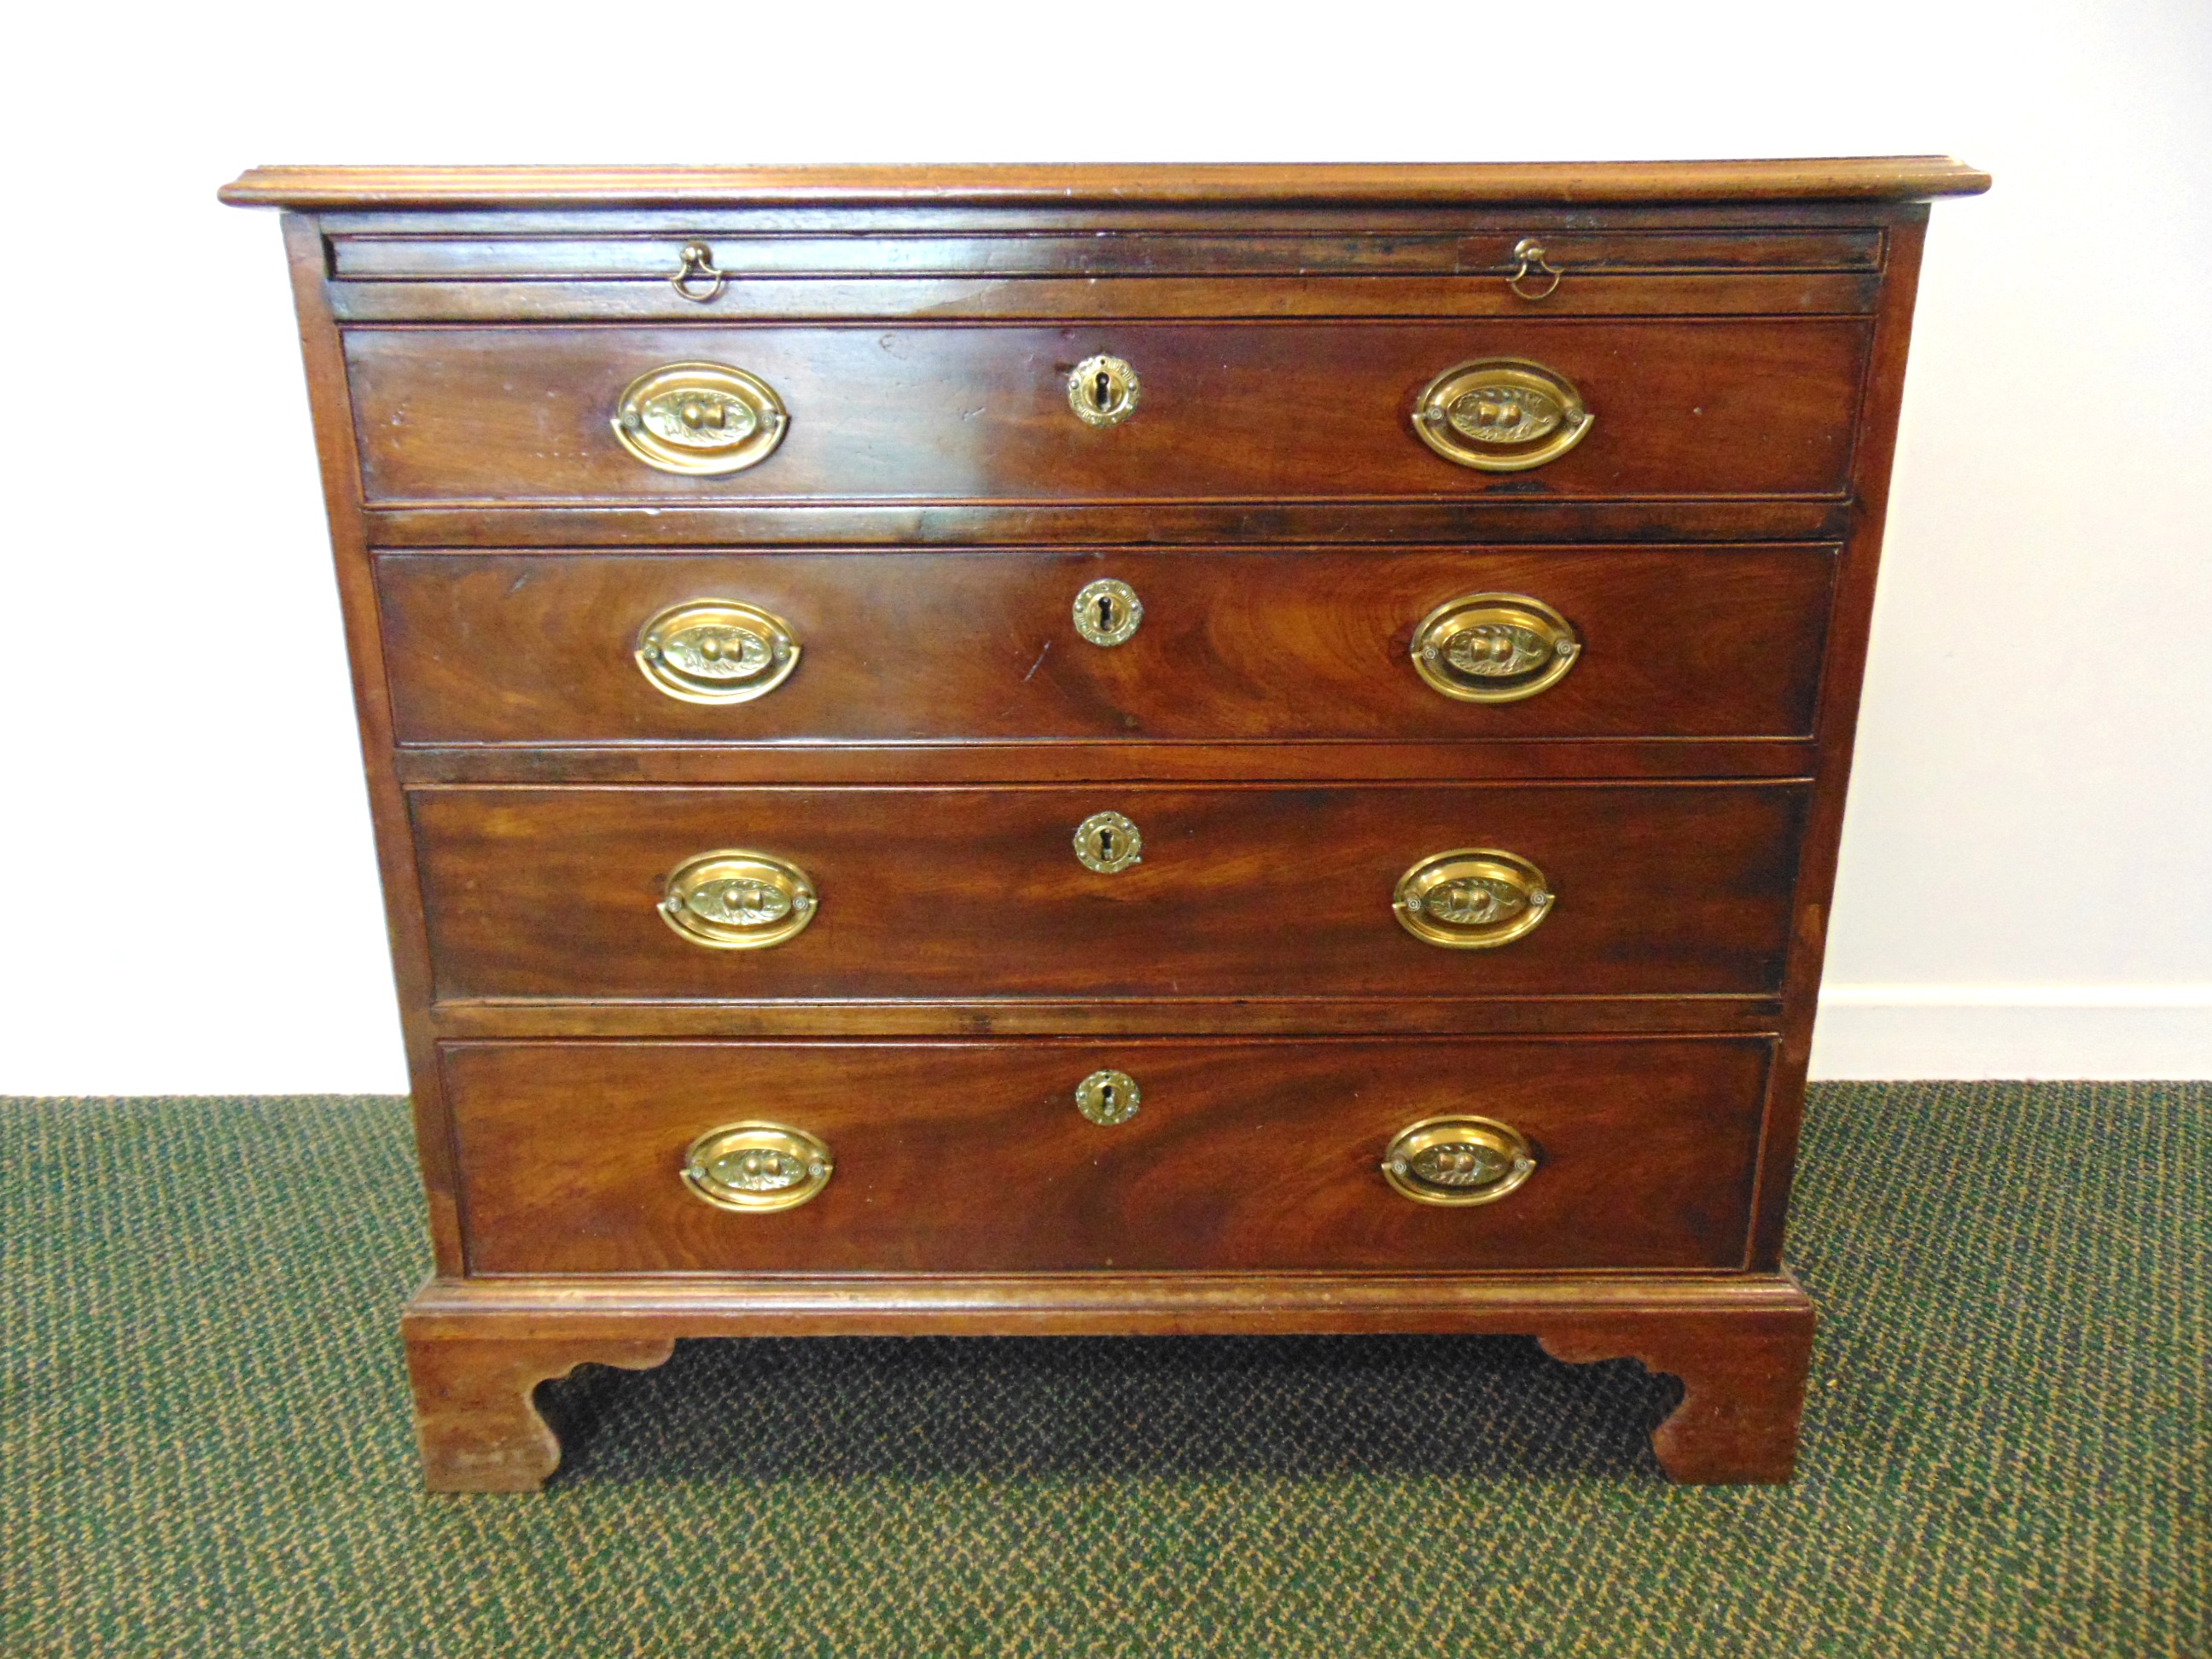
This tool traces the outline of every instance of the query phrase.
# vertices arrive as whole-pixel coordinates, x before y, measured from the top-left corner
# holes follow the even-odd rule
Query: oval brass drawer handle
[[[665,695],[684,702],[702,704],[740,703],[760,697],[782,684],[797,667],[801,650],[787,623],[767,611],[739,601],[712,599],[688,601],[666,608],[648,619],[639,631],[634,657],[648,683]]]
[[[1577,390],[1564,376],[1530,361],[1503,357],[1471,361],[1446,370],[1429,383],[1417,400],[1413,421],[1416,434],[1433,452],[1458,465],[1486,471],[1518,471],[1544,465],[1576,447],[1595,423]]]
[[[810,878],[796,865],[765,854],[741,849],[723,849],[700,854],[683,862],[668,876],[659,911],[665,921],[682,937],[693,943],[717,949],[758,949],[781,945],[803,932],[819,910],[818,900]]]
[[[680,1173],[691,1194],[718,1208],[740,1213],[765,1214],[794,1208],[811,1200],[826,1187],[834,1171],[834,1161],[826,1143],[805,1131],[769,1121],[755,1121],[723,1125],[700,1135],[687,1150]]]
[[[1389,1144],[1380,1168],[1386,1181],[1398,1194],[1421,1204],[1455,1206],[1486,1204],[1501,1199],[1521,1187],[1536,1170],[1536,1159],[1528,1141],[1511,1126],[1484,1117],[1456,1115],[1426,1119],[1402,1128]]]
[[[656,470],[683,475],[720,475],[744,470],[764,461],[780,444],[790,422],[775,390],[758,377],[731,366],[706,362],[684,362],[664,366],[639,377],[622,392],[611,427],[627,453]]]
[[[1480,949],[1500,947],[1532,932],[1556,908],[1556,899],[1542,872],[1531,862],[1510,852],[1486,848],[1462,848],[1432,854],[1407,871],[1396,885],[1392,908],[1400,923],[1419,939],[1449,949]]]
[[[1562,679],[1578,659],[1583,647],[1575,629],[1559,612],[1528,595],[1480,592],[1452,599],[1431,611],[1416,629],[1412,645],[1412,663],[1422,680],[1441,694],[1457,700],[1488,703],[1510,702],[1535,696]]]

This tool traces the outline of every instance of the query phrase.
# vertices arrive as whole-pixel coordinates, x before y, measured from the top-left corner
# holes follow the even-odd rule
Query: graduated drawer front
[[[1859,318],[1742,319],[902,325],[352,327],[344,342],[367,499],[371,502],[911,498],[949,501],[1455,496],[1493,491],[1561,497],[1838,496],[1845,489],[1854,414],[1871,324]],[[1595,419],[1577,447],[1531,472],[1480,472],[1442,459],[1415,437],[1411,414],[1422,387],[1455,364],[1496,356],[1532,360],[1571,380]],[[728,364],[766,380],[789,411],[787,434],[769,459],[741,472],[701,477],[656,471],[624,451],[610,424],[622,392],[637,377],[672,362]],[[1101,351],[1127,358],[1141,382],[1138,411],[1120,426],[1085,426],[1069,408],[1067,380],[1075,364]]]
[[[930,788],[423,787],[410,796],[439,998],[642,999],[1354,996],[1540,994],[1771,994],[1779,986],[1806,791],[1801,784],[1476,785]],[[1461,848],[1498,848],[1534,862],[1559,897],[1534,931],[1498,949],[1448,950],[1413,937],[1391,908],[1400,877],[1428,855]],[[709,949],[682,937],[659,910],[667,879],[694,855],[726,848],[765,853],[803,869],[820,899],[810,927],[771,949]],[[1143,837],[1142,862],[1110,875],[1084,867],[1073,848],[1076,827],[1103,809],[1126,814]]]
[[[376,571],[398,738],[412,744],[980,739],[1801,736],[1812,729],[1835,550],[1820,545],[1548,550],[813,552],[702,555],[383,554]],[[1416,626],[1441,604],[1479,591],[1522,593],[1546,602],[1574,626],[1582,648],[1563,678],[1525,700],[1498,704],[1453,701],[1421,680],[1409,656]],[[636,661],[641,626],[668,608],[708,599],[742,600],[784,621],[799,644],[799,666],[775,689],[750,701],[702,706],[659,689]],[[1094,644],[1074,626],[1075,598],[1101,577],[1127,582],[1143,607],[1136,634],[1117,646]]]
[[[1652,1039],[903,1043],[488,1043],[446,1046],[442,1066],[454,1115],[470,1267],[476,1273],[1376,1269],[1733,1268],[1742,1263],[1753,1160],[1771,1052],[1767,1039]],[[1534,1146],[1537,1168],[1518,1189],[1488,1205],[1447,1208],[1410,1201],[1387,1186],[1378,1168],[1393,1136],[1411,1123],[1457,1112],[1508,1121]],[[732,1121],[764,1120],[806,1131],[827,1145],[835,1164],[828,1185],[800,1207],[765,1214],[729,1213],[690,1195],[678,1173],[694,1138]],[[1073,1091],[1085,1074],[1110,1066],[1137,1079],[1143,1102],[1133,1119],[1106,1127],[1078,1113]]]

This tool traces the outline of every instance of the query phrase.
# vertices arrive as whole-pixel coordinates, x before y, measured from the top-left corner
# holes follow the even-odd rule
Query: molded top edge
[[[304,210],[900,204],[921,206],[1444,206],[1490,204],[1561,205],[1811,200],[1904,201],[1985,191],[1990,176],[1946,156],[1735,161],[1366,165],[862,165],[805,167],[268,167],[250,169],[218,193],[226,204]]]

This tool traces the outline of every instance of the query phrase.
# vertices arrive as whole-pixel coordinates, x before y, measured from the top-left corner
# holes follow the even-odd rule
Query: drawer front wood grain
[[[1832,496],[1843,492],[1870,324],[1861,319],[1604,320],[957,326],[353,327],[344,335],[349,380],[368,502],[902,499],[968,501],[1471,496],[1488,492],[1559,497]],[[1595,420],[1572,452],[1532,472],[1491,474],[1451,464],[1419,441],[1409,418],[1420,389],[1455,364],[1496,356],[1532,359],[1573,381]],[[701,478],[660,472],[626,453],[609,425],[624,386],[663,365],[697,360],[734,366],[771,385],[789,412],[788,433],[772,457],[744,471]],[[1101,351],[1127,359],[1141,381],[1139,410],[1122,425],[1089,427],[1070,410],[1066,381],[1074,365]]]
[[[411,809],[438,997],[584,999],[1368,996],[1771,994],[1779,984],[1806,793],[1800,784],[1465,785],[933,788],[427,787],[411,791]],[[1398,878],[1429,854],[1466,847],[1500,848],[1534,862],[1559,898],[1541,926],[1502,949],[1452,950],[1421,942],[1400,926],[1390,905]],[[772,950],[708,950],[681,939],[656,910],[672,872],[696,854],[730,848],[767,854],[799,866],[820,899],[811,926]],[[1104,810],[1125,814],[1142,835],[1142,862],[1108,875],[1077,861],[1076,828]]]
[[[448,1045],[441,1060],[455,1115],[470,1267],[484,1274],[690,1272],[1644,1268],[1723,1269],[1741,1265],[1771,1045],[1766,1038],[1549,1040],[848,1043],[497,1043]],[[1489,1205],[1447,1208],[1412,1202],[1390,1190],[1377,1167],[1394,1134],[1413,1121],[1455,1112],[1507,1121],[1534,1145],[1538,1168],[1519,1189]],[[790,1125],[826,1142],[836,1163],[828,1187],[803,1206],[772,1214],[730,1214],[691,1197],[678,1174],[691,1140],[717,1126],[750,1119]],[[1136,1115],[1110,1127],[1088,1121],[1073,1104],[1078,1081],[1107,1067],[1128,1073],[1143,1091]]]
[[[759,552],[704,555],[390,554],[376,562],[397,732],[409,744],[1129,739],[1383,738],[1802,736],[1811,731],[1834,562],[1830,546],[1299,551]],[[1529,594],[1571,622],[1583,647],[1565,678],[1528,700],[1496,705],[1453,701],[1424,684],[1409,660],[1414,628],[1440,603],[1486,590]],[[740,599],[788,623],[802,647],[799,668],[773,691],[750,702],[701,706],[657,690],[634,659],[641,624],[669,607],[706,599]],[[1136,633],[1119,646],[1091,643],[1073,625],[1075,596],[1100,578],[1126,581],[1144,607]]]

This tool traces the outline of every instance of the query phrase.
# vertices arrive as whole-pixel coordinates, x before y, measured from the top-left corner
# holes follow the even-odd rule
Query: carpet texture
[[[2206,1485],[2209,1085],[1832,1085],[1814,1091],[1790,1254],[1823,1310],[1798,1481],[1784,1489],[1673,1489],[1643,1442],[1675,1389],[1630,1362],[1572,1369],[1513,1339],[688,1342],[656,1373],[585,1370],[552,1393],[572,1427],[568,1462],[544,1496],[434,1498],[419,1492],[394,1315],[426,1267],[402,1103],[335,1097],[0,1101],[0,1231],[6,1324],[0,1427],[0,1654],[27,1655],[611,1656],[631,1654],[1292,1656],[2204,1655],[2212,1649]]]

